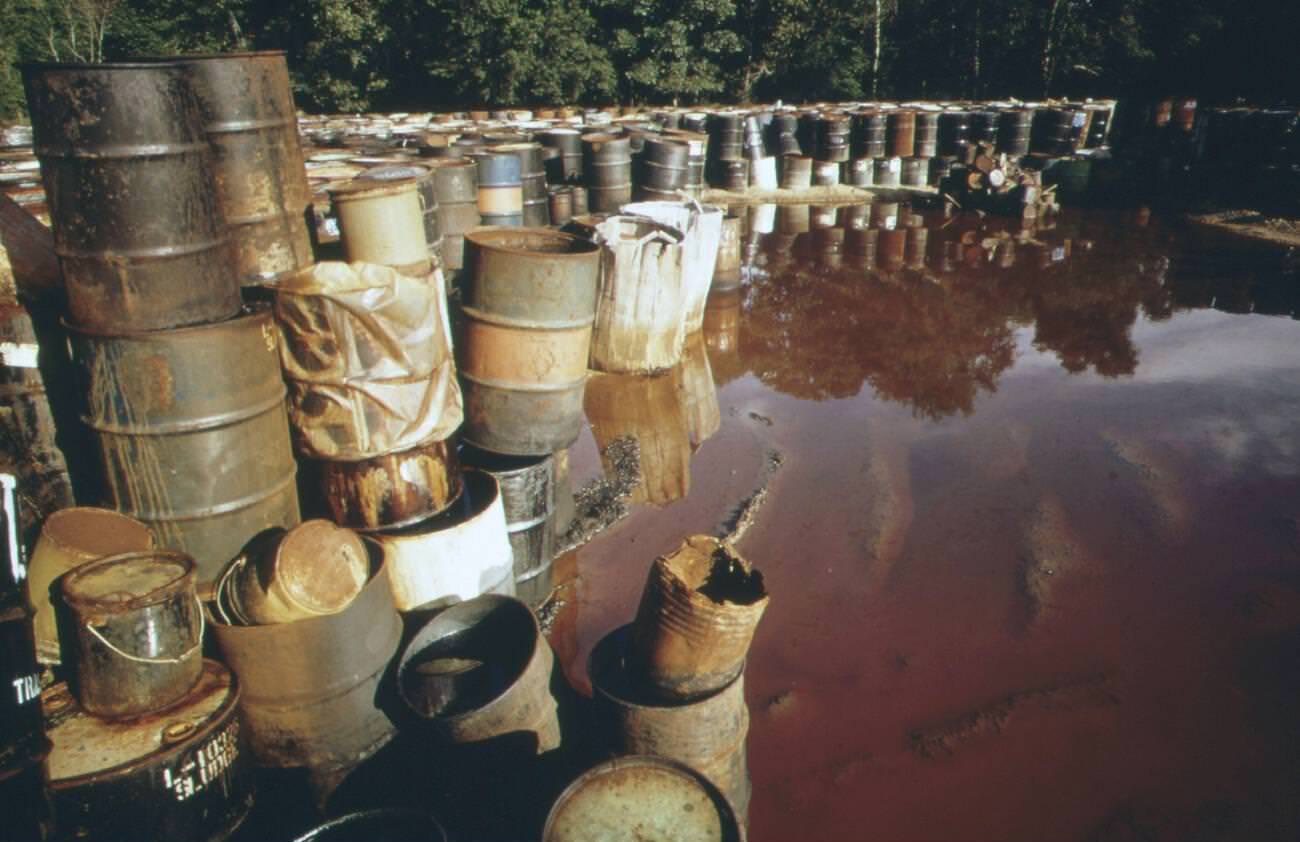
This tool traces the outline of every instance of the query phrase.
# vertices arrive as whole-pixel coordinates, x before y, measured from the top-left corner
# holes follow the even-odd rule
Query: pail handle
[[[203,638],[206,628],[205,611],[196,593],[195,598],[200,624],[197,643],[180,655],[172,658],[144,658],[123,651],[104,637],[97,627],[88,622],[84,624],[85,629],[104,646],[112,652],[126,660],[137,663],[148,664],[179,664],[191,656],[202,647]]]

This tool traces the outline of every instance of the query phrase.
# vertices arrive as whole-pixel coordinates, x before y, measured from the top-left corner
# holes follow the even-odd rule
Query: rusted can
[[[255,536],[234,560],[220,581],[222,604],[230,609],[233,619],[244,624],[265,624],[287,622],[341,611],[357,597],[369,577],[369,557],[362,540],[354,533],[325,520],[318,519],[305,522],[289,530],[275,527]]]
[[[341,612],[268,625],[231,625],[215,615],[209,624],[224,659],[238,677],[242,690],[240,706],[250,748],[260,766],[308,768],[315,781],[328,781],[366,759],[390,740],[396,729],[377,703],[377,694],[387,666],[399,647],[402,627],[389,587],[382,549],[366,538],[370,578],[360,594]]]
[[[28,106],[51,214],[55,242],[65,282],[71,321],[81,327],[98,330],[145,331],[220,320],[236,315],[240,306],[239,276],[228,238],[197,98],[182,66],[158,63],[82,65],[70,64],[27,65],[23,68]]]
[[[686,764],[710,780],[724,794],[743,824],[747,814],[751,791],[746,746],[750,717],[745,703],[743,674],[737,673],[730,681],[706,696],[690,702],[661,700],[643,690],[643,679],[630,655],[631,626],[622,626],[599,640],[589,657],[588,670],[606,748],[616,754],[649,755],[667,758]]]
[[[590,368],[607,372],[650,372],[668,368],[680,361],[685,331],[686,298],[681,231],[643,217],[617,214],[599,223],[591,231],[602,247],[602,279],[597,302],[590,354]]]
[[[632,629],[628,655],[634,671],[645,678],[647,689],[663,698],[683,700],[706,695],[726,685],[741,672],[756,627],[767,606],[768,598],[761,574],[737,554],[731,546],[707,535],[689,536],[677,550],[654,561]]]
[[[530,227],[542,227],[552,224],[547,202],[546,179],[541,144],[529,142],[503,144],[493,148],[495,152],[515,155],[520,163],[522,204],[522,225]]]
[[[214,660],[203,660],[198,683],[170,708],[126,723],[101,720],[79,708],[67,685],[58,684],[43,695],[47,731],[54,746],[49,756],[50,789],[58,838],[101,841],[129,839],[180,840],[222,840],[231,836],[247,816],[254,801],[253,766],[237,711],[242,691],[229,670]]]
[[[699,330],[702,324],[704,308],[716,264],[724,213],[721,207],[690,202],[641,202],[623,206],[623,212],[645,216],[683,232],[683,272],[685,284],[685,333],[689,335]]]
[[[460,373],[464,382],[465,425],[461,436],[471,443],[496,452],[517,455],[540,455],[574,443],[580,430],[582,394],[585,383],[600,264],[600,249],[594,244],[566,234],[544,229],[484,228],[466,235],[466,281],[462,311],[465,317],[461,341],[457,342]]]
[[[717,259],[710,290],[722,290],[735,288],[740,285],[742,278],[742,257],[741,218],[737,216],[725,216],[722,221],[722,227]]]
[[[853,229],[846,232],[845,248],[855,265],[860,265],[868,269],[874,269],[876,264],[876,258],[878,246],[879,230],[875,228],[867,228],[865,229]]]
[[[461,459],[468,465],[490,474],[497,480],[502,499],[512,553],[516,596],[532,607],[540,606],[549,597],[552,587],[551,567],[554,556],[555,498],[555,461],[551,454],[540,456],[506,456],[466,445],[461,450]]]
[[[439,515],[406,528],[378,533],[373,536],[383,548],[393,600],[400,611],[471,599],[485,593],[514,594],[514,564],[503,500],[495,478],[482,471],[467,468],[463,473],[464,492],[451,508]]]
[[[77,567],[61,578],[61,596],[69,611],[66,630],[75,631],[75,638],[64,641],[76,678],[74,687],[80,707],[90,714],[105,719],[122,719],[146,714],[174,704],[192,689],[202,670],[201,644],[204,617],[197,598],[194,561],[181,552],[152,550],[111,556]]]
[[[260,306],[224,322],[165,331],[111,335],[72,330],[71,343],[89,405],[84,420],[99,438],[107,504],[149,525],[161,546],[182,549],[197,561],[200,581],[210,582],[249,537],[269,526],[291,526],[299,522],[296,470],[291,448],[275,328],[268,307]]]
[[[285,54],[281,51],[261,52],[185,56],[176,60],[186,69],[199,101],[205,132],[212,149],[215,184],[229,232],[240,277],[243,284],[272,283],[282,275],[304,269],[314,261],[308,223],[312,195],[307,182]]]
[[[599,133],[582,136],[583,160],[583,171],[589,194],[589,211],[594,212],[616,212],[621,205],[632,200],[631,153],[630,140],[627,136]]]
[[[702,842],[744,842],[745,833],[726,797],[705,777],[684,764],[653,756],[615,757],[588,770],[565,789],[551,809],[542,832],[542,842],[669,842],[673,840],[698,840]]]
[[[378,842],[385,840],[406,840],[412,842],[446,842],[446,833],[439,822],[430,814],[416,810],[393,808],[377,808],[346,814],[329,820],[296,838],[293,842],[357,842],[361,840],[372,840]]]
[[[462,483],[454,446],[450,440],[425,441],[414,447],[357,461],[314,460],[312,464],[319,476],[326,503],[335,522],[350,528],[365,531],[399,528],[422,521],[447,509],[461,495]]]
[[[361,262],[390,266],[412,276],[425,276],[430,272],[429,249],[425,234],[424,210],[417,180],[369,181],[359,178],[328,190],[338,218],[344,255],[349,262]]]
[[[840,183],[841,166],[838,162],[816,161],[813,166],[812,185],[817,186],[834,186]]]
[[[34,622],[37,656],[42,663],[57,664],[61,661],[58,631],[50,596],[50,589],[55,580],[68,571],[92,561],[108,556],[154,549],[155,543],[153,535],[147,526],[136,519],[108,509],[84,507],[74,507],[53,513],[46,519],[32,555],[29,573],[29,591],[35,613]]]
[[[396,181],[411,180],[415,181],[420,202],[425,240],[429,256],[434,260],[441,260],[442,236],[440,222],[440,211],[434,177],[430,168],[415,164],[393,164],[369,168],[357,178],[362,181]]]
[[[609,444],[619,439],[630,437],[639,442],[641,481],[629,494],[629,502],[661,506],[686,496],[689,491],[691,450],[682,385],[682,370],[680,364],[666,372],[651,376],[605,374],[591,377],[585,398],[585,409],[597,447],[605,463],[606,475],[614,476],[614,467],[606,456]]]
[[[911,157],[915,155],[915,138],[916,112],[909,110],[895,110],[888,113],[888,119],[887,156],[899,158]]]
[[[532,612],[523,602],[508,596],[488,594],[448,607],[415,633],[398,663],[398,689],[406,708],[437,738],[451,744],[475,743],[515,732],[532,732],[538,755],[557,749],[562,744],[556,702],[550,690],[555,657]]]
[[[811,158],[797,155],[783,155],[780,160],[781,166],[780,183],[781,189],[798,190],[806,190],[811,186],[813,174],[813,162]]]

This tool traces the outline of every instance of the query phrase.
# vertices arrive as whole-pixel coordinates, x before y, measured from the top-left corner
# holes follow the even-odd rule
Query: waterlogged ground
[[[572,682],[585,689],[586,654],[602,635],[631,619],[650,561],[693,532],[724,534],[756,489],[768,489],[749,511],[738,547],[764,573],[772,598],[747,670],[752,840],[1097,840],[1294,840],[1300,836],[1300,327],[1300,276],[1283,251],[1210,241],[1144,213],[1076,212],[1043,229],[880,206],[873,210],[787,208],[746,212],[748,281],[740,292],[713,296],[703,337],[685,367],[659,379],[597,377],[586,398],[591,427],[572,452],[577,484],[601,472],[599,448],[624,435],[639,438],[644,476],[629,517],[559,563],[574,579],[552,635]]]

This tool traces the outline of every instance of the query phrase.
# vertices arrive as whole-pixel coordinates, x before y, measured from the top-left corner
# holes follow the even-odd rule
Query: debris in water
[[[778,450],[768,450],[765,455],[760,484],[756,490],[740,502],[732,514],[724,521],[718,530],[722,541],[727,544],[736,544],[753,524],[759,511],[766,500],[771,477],[784,465],[784,457]]]
[[[565,531],[557,537],[556,556],[583,545],[630,513],[627,499],[642,481],[640,446],[635,437],[624,437],[612,441],[601,454],[603,462],[612,467],[612,478],[603,476],[592,480],[574,494],[575,518]]]

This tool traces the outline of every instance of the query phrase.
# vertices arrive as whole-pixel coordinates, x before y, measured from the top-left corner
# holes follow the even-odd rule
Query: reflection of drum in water
[[[716,389],[706,349],[706,341],[702,330],[687,338],[682,366],[681,383],[683,405],[692,449],[696,449],[719,429],[721,421]]]
[[[623,437],[631,437],[637,440],[640,449],[641,483],[631,492],[630,501],[663,505],[685,496],[689,492],[691,450],[686,408],[684,404],[683,367],[678,366],[663,374],[651,376],[617,375],[593,375],[588,383],[584,402],[586,414],[598,447],[603,454],[611,443]],[[612,474],[612,465],[605,464],[606,474]]]

